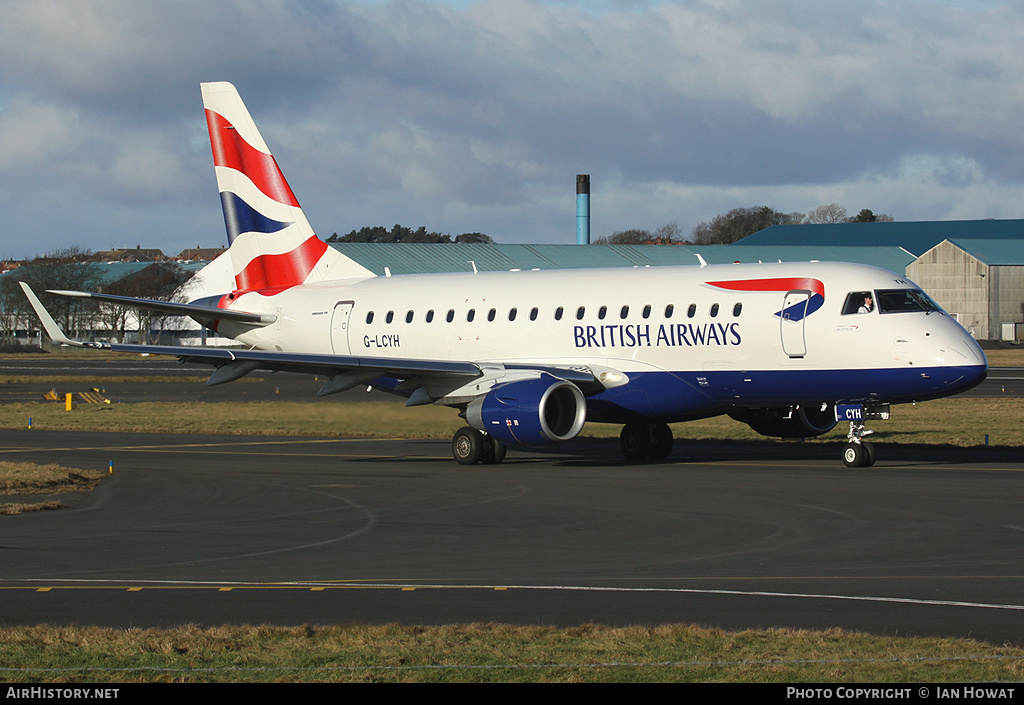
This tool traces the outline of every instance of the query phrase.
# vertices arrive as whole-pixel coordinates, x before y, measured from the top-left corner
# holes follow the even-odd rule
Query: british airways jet
[[[454,459],[463,464],[502,462],[508,446],[544,446],[574,439],[587,421],[622,425],[621,450],[631,460],[667,458],[674,442],[669,424],[725,414],[768,436],[802,438],[825,434],[842,421],[851,423],[842,458],[848,466],[870,466],[876,461],[865,420],[888,417],[890,405],[948,396],[976,386],[987,374],[986,356],[968,333],[911,280],[883,269],[845,263],[793,263],[377,276],[318,239],[233,85],[221,82],[201,84],[234,275],[234,290],[183,305],[84,292],[54,292],[182,314],[244,345],[244,350],[87,343],[67,339],[27,286],[22,284],[51,338],[64,344],[107,347],[115,351],[159,353],[215,367],[207,385],[230,382],[258,369],[324,375],[323,396],[367,384],[405,396],[408,405],[435,404],[454,407],[466,423],[451,442]]]

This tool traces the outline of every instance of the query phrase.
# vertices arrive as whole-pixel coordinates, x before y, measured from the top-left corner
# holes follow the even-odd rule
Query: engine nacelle
[[[831,431],[837,424],[833,404],[820,404],[812,406],[746,408],[734,410],[728,413],[731,418],[749,425],[753,430],[762,435],[784,438],[804,438],[818,436]]]
[[[536,379],[518,381],[498,386],[483,396],[471,402],[467,409],[466,418],[471,426],[508,445],[547,445],[572,439],[582,430],[586,416],[586,403],[582,393],[575,384],[545,374]]]

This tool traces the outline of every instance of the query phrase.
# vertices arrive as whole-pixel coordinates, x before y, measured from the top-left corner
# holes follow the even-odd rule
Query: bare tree
[[[600,244],[604,245],[609,244],[650,244],[653,237],[650,231],[642,229],[632,229],[628,230],[615,232],[611,235],[599,238],[593,244]]]
[[[662,226],[653,232],[645,229],[633,229],[615,232],[611,235],[596,239],[593,244],[627,244],[646,245],[650,244],[673,245],[684,244],[684,240],[681,233],[681,228],[676,221]]]
[[[144,298],[168,301],[174,300],[184,283],[191,277],[191,273],[185,271],[174,262],[157,262],[131,275],[122,278],[105,287],[104,293],[137,298]],[[158,327],[162,330],[167,316],[153,311],[136,309],[115,304],[103,304],[102,308],[108,325],[119,340],[124,340],[128,320],[132,311],[137,310],[140,342],[150,342],[150,331]]]
[[[836,203],[821,205],[808,212],[803,222],[807,224],[829,224],[849,222],[846,208]]]
[[[102,275],[97,268],[90,266],[93,256],[88,250],[74,247],[52,252],[36,258],[3,278],[1,295],[5,310],[15,312],[26,312],[30,309],[18,282],[29,284],[57,322],[66,331],[70,333],[88,330],[97,312],[96,304],[86,299],[71,298],[45,293],[48,289],[90,291],[95,290],[102,281]]]

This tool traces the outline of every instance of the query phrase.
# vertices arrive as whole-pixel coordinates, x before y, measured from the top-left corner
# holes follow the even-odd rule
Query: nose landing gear
[[[850,424],[850,430],[847,437],[848,441],[843,450],[842,455],[844,463],[847,467],[870,467],[874,465],[876,458],[876,453],[873,444],[863,438],[873,433],[865,428],[865,420],[869,419],[878,420],[887,420],[889,416],[889,405],[880,403],[868,404],[857,404],[836,404],[836,420],[848,420]]]
[[[870,467],[874,465],[876,457],[876,452],[872,443],[863,439],[863,436],[873,433],[865,429],[865,424],[861,422],[851,421],[848,441],[843,450],[843,459],[846,467]]]

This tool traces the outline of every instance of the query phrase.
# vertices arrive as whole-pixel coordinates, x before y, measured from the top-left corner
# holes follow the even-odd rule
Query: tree
[[[159,262],[150,265],[139,271],[121,278],[102,288],[103,292],[114,295],[170,301],[175,300],[183,284],[191,278],[192,273],[184,270],[174,262]],[[106,303],[101,306],[103,318],[112,334],[123,343],[129,317],[133,311],[137,311],[140,342],[149,340],[149,331],[158,326],[162,326],[168,315],[148,310],[140,310],[133,307]]]
[[[607,236],[596,239],[593,244],[607,245],[628,244],[626,245],[649,244],[652,240],[652,236],[649,231],[641,229],[629,229],[631,230],[619,231]]]
[[[495,244],[495,241],[489,236],[485,234],[477,232],[472,233],[465,233],[458,235],[455,239],[455,243],[480,244]]]
[[[450,243],[454,241],[450,234],[428,231],[422,226],[415,230],[396,223],[390,230],[382,226],[364,227],[341,236],[334,233],[326,242],[392,243]],[[493,244],[493,239],[482,233],[475,232],[462,234],[453,239],[458,243],[480,243]]]
[[[47,290],[62,290],[93,291],[101,284],[102,276],[98,269],[88,265],[94,258],[92,252],[75,246],[51,252],[34,259],[2,279],[2,296],[4,310],[17,314],[29,312],[28,303],[19,283],[24,282],[30,286],[61,328],[70,334],[90,328],[97,311],[95,303],[86,299],[66,297],[47,293]]]
[[[654,232],[653,237],[655,244],[675,245],[682,244],[686,242],[682,235],[682,232],[678,222],[671,222],[660,227]]]
[[[690,241],[696,245],[729,244],[772,225],[799,223],[803,218],[803,214],[797,213],[785,214],[774,210],[766,206],[739,208],[734,209],[725,214],[718,215],[709,222],[702,222],[694,228]]]
[[[869,209],[862,209],[857,216],[850,218],[848,222],[854,223],[875,222],[893,222],[894,219],[890,216],[885,214],[876,215]]]
[[[652,233],[645,229],[633,229],[615,232],[611,235],[596,239],[593,244],[617,244],[640,245],[656,244],[665,245],[677,245],[686,242],[682,239],[680,227],[676,221],[662,226]]]
[[[825,205],[821,205],[808,212],[803,222],[809,224],[828,224],[850,222],[848,217],[846,208],[835,203]]]

